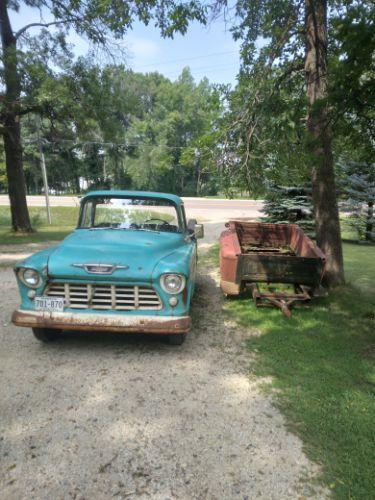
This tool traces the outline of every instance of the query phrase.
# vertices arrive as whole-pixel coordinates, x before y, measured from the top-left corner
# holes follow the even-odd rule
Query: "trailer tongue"
[[[250,286],[254,301],[258,307],[267,306],[279,306],[285,316],[291,316],[290,307],[299,302],[308,303],[320,285],[323,276],[325,263],[325,256],[312,240],[306,236],[298,226],[293,224],[276,224],[249,222],[237,220],[233,220],[226,223],[227,230],[222,233],[220,239],[220,253],[221,289],[228,295],[238,295],[245,287]],[[275,284],[286,284],[293,285],[293,293],[271,289],[262,292],[258,283]]]

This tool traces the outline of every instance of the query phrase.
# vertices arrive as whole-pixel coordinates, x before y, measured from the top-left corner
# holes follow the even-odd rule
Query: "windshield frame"
[[[83,226],[82,224],[86,214],[88,203],[96,199],[101,199],[105,198],[110,199],[114,198],[118,199],[145,200],[151,200],[156,202],[159,200],[167,203],[167,205],[175,208],[177,216],[178,226],[178,231],[176,231],[177,234],[186,233],[186,222],[185,217],[183,217],[180,205],[179,205],[170,199],[161,197],[130,195],[126,196],[122,195],[113,195],[108,195],[88,196],[82,199],[80,206],[80,211],[77,224],[76,229],[100,229],[89,226]],[[122,229],[125,230],[132,230],[136,231],[140,229]],[[158,230],[153,232],[159,232]]]

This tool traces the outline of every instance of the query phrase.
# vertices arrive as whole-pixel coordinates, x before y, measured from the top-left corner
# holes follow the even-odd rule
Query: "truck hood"
[[[153,269],[159,261],[184,245],[184,235],[177,233],[138,231],[140,230],[119,230],[103,229],[97,230],[77,229],[62,242],[50,255],[48,261],[48,275],[54,278],[80,279],[100,281],[150,281]],[[87,264],[98,264],[118,266],[122,266],[109,275],[92,274],[82,267]]]

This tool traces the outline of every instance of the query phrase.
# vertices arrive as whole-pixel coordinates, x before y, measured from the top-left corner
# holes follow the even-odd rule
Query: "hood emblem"
[[[112,274],[115,270],[120,269],[129,269],[129,266],[125,265],[102,264],[96,263],[90,263],[82,264],[76,263],[71,266],[76,267],[82,268],[88,273],[93,274],[108,275]]]

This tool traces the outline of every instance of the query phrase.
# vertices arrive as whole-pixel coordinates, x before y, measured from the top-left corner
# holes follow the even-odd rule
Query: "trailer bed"
[[[228,229],[221,234],[220,241],[220,254],[221,286],[224,292],[230,295],[237,295],[247,283],[283,283],[314,288],[320,285],[324,271],[325,261],[325,256],[312,240],[306,236],[298,226],[293,224],[272,224],[233,220],[226,224]]]

